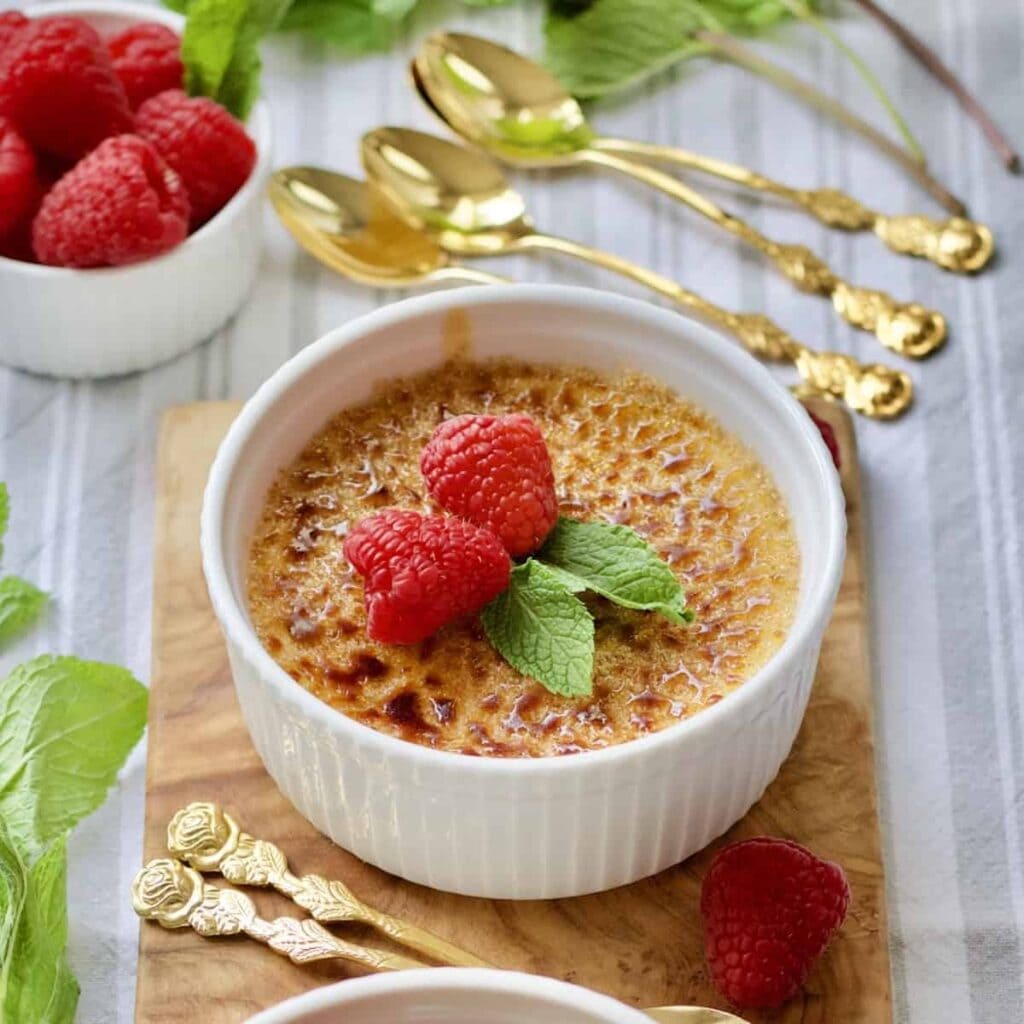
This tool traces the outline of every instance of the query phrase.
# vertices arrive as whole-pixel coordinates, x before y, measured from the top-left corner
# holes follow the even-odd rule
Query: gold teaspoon
[[[441,247],[454,254],[476,256],[544,249],[576,257],[636,281],[732,334],[751,351],[768,360],[791,363],[814,391],[832,396],[867,416],[885,419],[900,415],[912,401],[912,384],[907,374],[879,364],[864,365],[847,355],[812,350],[797,341],[766,317],[758,314],[738,314],[723,309],[665,277],[609,253],[535,231],[522,199],[509,185],[500,167],[485,154],[410,129],[382,128],[366,134],[362,146],[363,160],[369,177],[413,227],[429,232]]]
[[[426,967],[424,963],[385,951],[357,945],[339,939],[313,920],[284,917],[269,921],[259,917],[251,900],[243,893],[206,884],[199,873],[176,860],[158,859],[149,862],[136,876],[132,885],[132,900],[135,911],[141,918],[152,920],[169,929],[190,927],[203,937],[233,936],[244,933],[298,964],[327,959],[343,959],[374,971],[386,971]]]
[[[924,258],[953,272],[974,272],[983,268],[993,256],[994,242],[989,228],[959,216],[938,221],[922,215],[888,216],[871,209],[838,189],[796,189],[743,167],[679,148],[598,136],[589,125],[578,102],[550,71],[528,58],[489,40],[459,33],[439,32],[426,39],[411,65],[413,81],[426,104],[456,132],[506,162],[526,167],[553,166],[595,162],[594,153],[663,161],[716,176],[745,187],[773,195],[799,207],[828,226],[851,231],[872,231],[894,252]]]
[[[393,212],[377,191],[361,181],[317,167],[288,167],[273,173],[267,191],[278,217],[303,248],[328,267],[356,281],[378,287],[403,287],[453,282],[480,283],[504,283],[506,279],[453,263],[448,253],[422,233],[411,228]]]
[[[298,877],[290,873],[284,853],[275,845],[242,832],[234,818],[212,803],[194,802],[175,814],[167,828],[167,846],[171,854],[201,872],[217,872],[234,885],[272,887],[288,897],[322,923],[347,921],[368,924],[398,943],[445,964],[466,967],[489,967],[488,963],[415,925],[380,912],[364,904],[342,883],[314,875]]]
[[[666,1006],[645,1009],[641,1011],[659,1024],[749,1024],[745,1020],[727,1012],[713,1009],[693,1006]]]
[[[919,358],[931,353],[945,341],[947,330],[945,317],[916,303],[900,303],[884,292],[852,285],[838,276],[826,263],[806,246],[777,242],[733,214],[726,212],[706,197],[681,181],[649,165],[627,159],[615,152],[583,144],[575,150],[566,145],[557,162],[584,162],[611,168],[660,190],[687,205],[718,226],[769,258],[777,269],[800,290],[829,297],[836,312],[849,323],[874,334],[887,347],[904,355]],[[577,127],[578,138],[584,139],[592,133],[584,120]]]

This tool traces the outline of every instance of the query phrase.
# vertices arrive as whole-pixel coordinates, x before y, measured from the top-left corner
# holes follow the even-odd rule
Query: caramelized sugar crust
[[[666,728],[715,703],[748,679],[778,649],[792,621],[799,583],[799,553],[783,500],[757,459],[707,415],[650,378],[630,373],[612,378],[574,367],[547,367],[504,361],[482,363],[452,362],[426,374],[388,383],[367,404],[344,411],[325,427],[270,489],[251,549],[248,590],[252,619],[263,645],[297,682],[339,711],[380,731],[438,749],[487,756],[550,756],[606,747]],[[697,617],[693,626],[674,626],[657,615],[621,609],[600,598],[585,597],[597,623],[593,697],[569,700],[549,693],[508,666],[489,645],[478,619],[453,625],[411,648],[379,644],[366,637],[361,580],[345,561],[341,546],[351,524],[388,505],[437,512],[418,473],[418,454],[440,420],[453,414],[522,411],[536,419],[552,453],[562,515],[628,524],[655,546],[678,574]]]

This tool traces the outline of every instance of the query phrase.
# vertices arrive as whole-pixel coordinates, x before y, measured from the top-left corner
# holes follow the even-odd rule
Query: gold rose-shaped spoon
[[[136,876],[132,885],[132,900],[135,911],[141,918],[155,921],[167,929],[191,928],[203,937],[231,936],[245,933],[298,964],[327,959],[343,959],[375,971],[386,971],[426,967],[424,963],[385,951],[357,945],[339,939],[313,920],[284,917],[269,921],[259,917],[252,901],[243,893],[206,884],[199,873],[176,860],[159,859],[149,862]]]
[[[413,924],[380,912],[362,903],[342,882],[329,880],[317,875],[296,876],[289,871],[285,855],[277,846],[243,832],[233,817],[212,803],[194,802],[176,813],[168,825],[167,846],[171,854],[200,872],[218,872],[232,884],[275,888],[322,923],[348,921],[369,924],[396,942],[439,962],[453,966],[486,967],[490,964]]]

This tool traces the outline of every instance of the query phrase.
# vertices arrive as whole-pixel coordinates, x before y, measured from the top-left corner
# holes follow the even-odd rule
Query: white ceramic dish
[[[208,338],[236,313],[252,286],[259,264],[262,241],[262,207],[271,159],[270,113],[265,103],[256,104],[247,127],[258,148],[257,162],[248,181],[223,210],[182,244],[158,258],[125,267],[84,270],[47,267],[0,257],[0,363],[37,373],[73,377],[98,377],[132,372],[164,362]],[[72,0],[31,6],[24,12],[30,17],[64,14],[85,17],[105,38],[142,19],[162,22],[181,33],[184,19],[156,5]]]
[[[571,1024],[651,1024],[646,1015],[608,997],[559,981],[520,973],[492,970],[436,968],[372,976],[344,981],[291,999],[250,1019],[249,1024],[434,1024]]]
[[[826,450],[806,412],[759,364],[711,331],[673,312],[610,294],[578,288],[518,285],[464,289],[410,299],[376,311],[328,334],[282,367],[245,406],[218,453],[205,496],[201,529],[204,569],[213,605],[226,636],[239,701],[255,745],[280,789],[313,824],[343,847],[383,869],[431,887],[492,898],[550,898],[607,889],[654,873],[698,851],[741,817],[775,776],[795,737],[808,699],[820,644],[838,589],[845,547],[843,494]],[[463,756],[404,742],[346,718],[296,684],[261,646],[250,624],[244,592],[249,541],[270,482],[330,417],[345,405],[365,399],[376,381],[425,369],[441,361],[444,324],[455,309],[467,318],[475,356],[512,355],[530,360],[582,364],[611,373],[625,366],[655,376],[702,405],[757,452],[787,499],[802,553],[801,593],[793,628],[779,652],[758,674],[720,703],[666,730],[612,748],[565,757],[522,760]]]

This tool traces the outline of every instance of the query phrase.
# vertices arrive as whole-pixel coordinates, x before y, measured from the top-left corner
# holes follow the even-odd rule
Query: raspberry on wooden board
[[[507,553],[493,533],[460,519],[390,508],[360,521],[344,540],[344,555],[363,578],[369,637],[384,643],[410,644],[423,640],[448,623],[478,611],[508,586],[511,564]]]
[[[123,88],[114,71],[110,56],[98,33],[81,18],[58,16],[32,20],[18,28],[0,52],[0,114],[10,117],[25,138],[36,150],[69,160],[77,160],[107,137],[132,131],[132,118]]]
[[[189,204],[183,183],[149,143],[137,136],[125,135],[106,140],[59,180],[44,199],[33,225],[33,245],[37,258],[45,264],[81,268],[124,265],[156,256],[178,245],[187,235]]]
[[[461,415],[440,423],[420,455],[420,468],[431,494],[446,511],[494,531],[514,558],[536,551],[557,521],[558,507],[551,461],[542,433],[529,415],[517,413],[502,416]]]
[[[701,903],[707,959],[715,985],[730,1002],[741,1008],[774,1008],[794,996],[805,982],[812,967],[843,923],[851,894],[841,866],[822,860],[803,847],[789,840],[761,837],[729,845],[715,856],[702,884]]]

